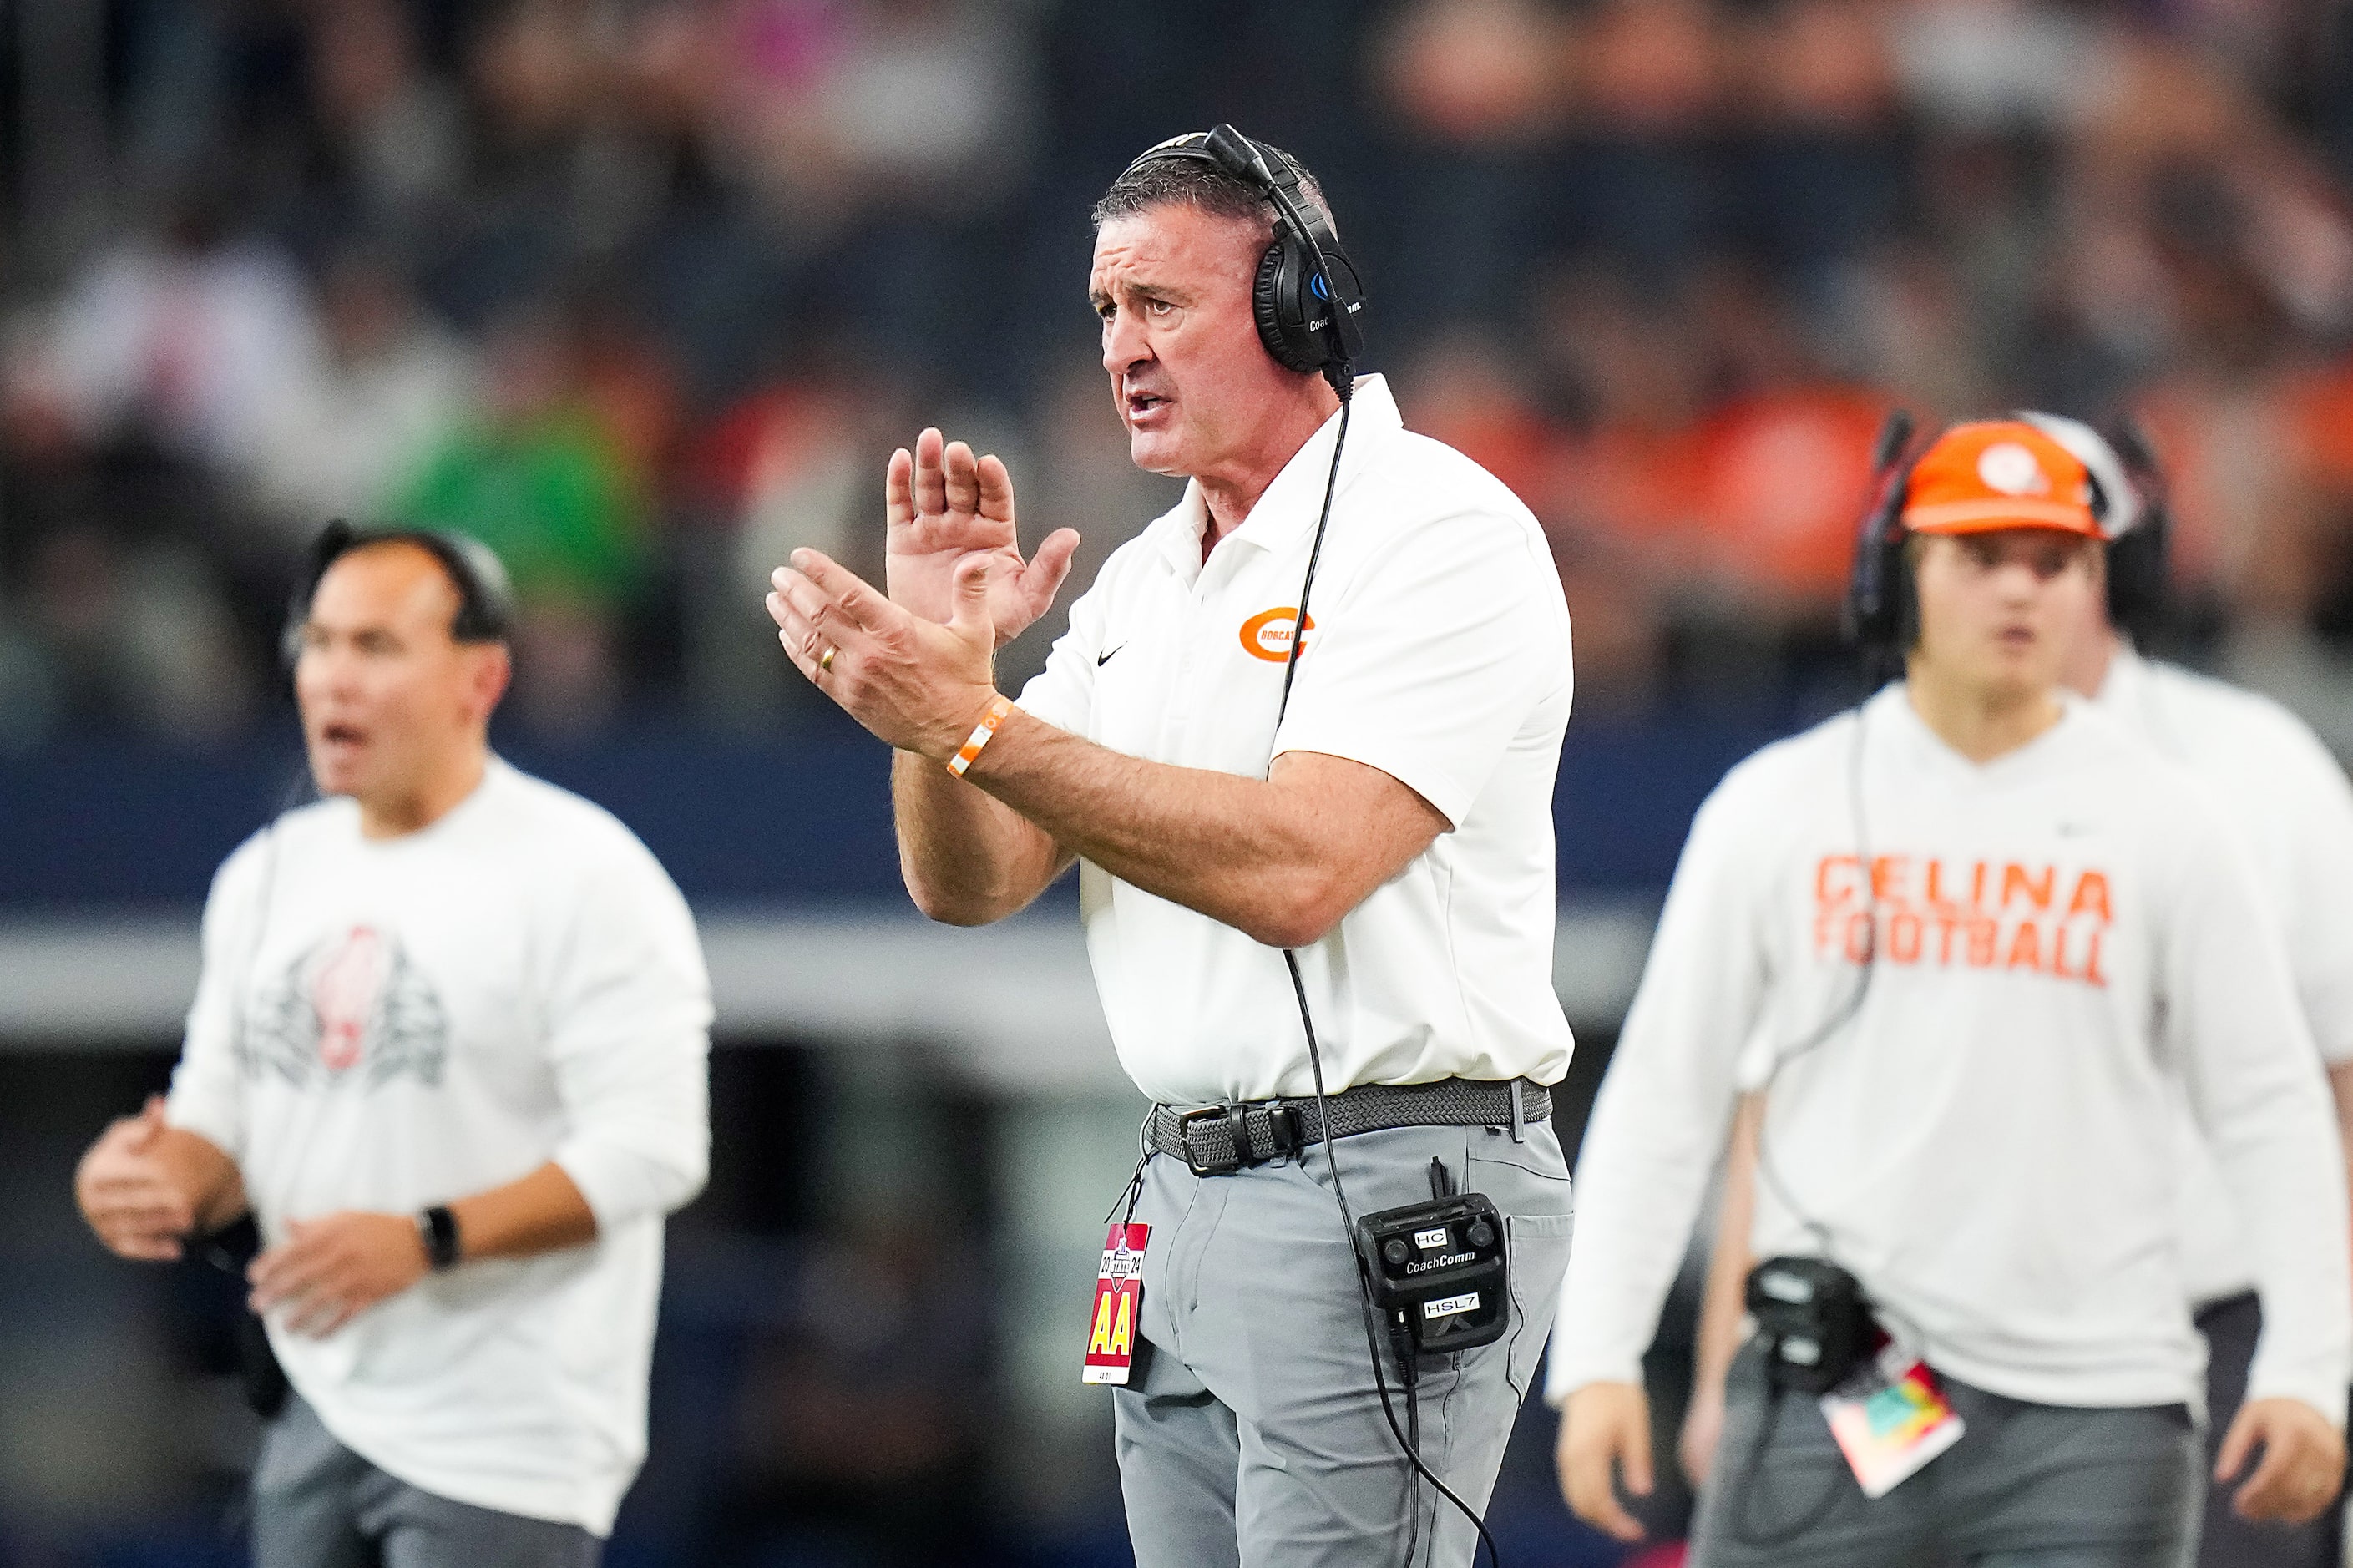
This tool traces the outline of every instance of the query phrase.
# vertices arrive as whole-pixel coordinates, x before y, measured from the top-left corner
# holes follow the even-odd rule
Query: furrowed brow
[[[1121,298],[1134,302],[1163,302],[1180,307],[1191,302],[1188,291],[1156,282],[1123,278],[1108,288],[1097,286],[1090,290],[1090,301],[1098,313],[1103,312]]]

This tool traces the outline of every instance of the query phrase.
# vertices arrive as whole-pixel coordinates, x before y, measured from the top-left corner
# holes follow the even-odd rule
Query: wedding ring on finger
[[[830,673],[839,648],[836,647],[828,648],[818,661],[818,668],[820,673]]]

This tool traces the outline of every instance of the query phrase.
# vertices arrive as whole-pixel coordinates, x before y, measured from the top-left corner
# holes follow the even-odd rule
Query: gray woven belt
[[[1296,1099],[1189,1109],[1156,1104],[1147,1125],[1152,1150],[1183,1160],[1197,1175],[1221,1175],[1296,1153],[1322,1140],[1324,1127],[1315,1100]],[[1493,1126],[1510,1129],[1516,1140],[1526,1123],[1548,1120],[1552,1110],[1548,1088],[1523,1079],[1501,1081],[1451,1079],[1427,1084],[1360,1086],[1328,1097],[1334,1138],[1409,1126]]]

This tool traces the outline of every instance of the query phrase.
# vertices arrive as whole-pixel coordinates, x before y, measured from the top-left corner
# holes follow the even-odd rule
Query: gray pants
[[[1414,1564],[1469,1565],[1476,1542],[1470,1523],[1412,1475],[1383,1417],[1366,1342],[1353,1248],[1344,1233],[1321,1147],[1230,1176],[1198,1177],[1166,1155],[1149,1161],[1134,1218],[1153,1226],[1144,1263],[1140,1352],[1129,1386],[1114,1391],[1116,1443],[1132,1544],[1138,1568],[1372,1568],[1406,1562],[1409,1537]],[[1467,1502],[1483,1508],[1547,1333],[1569,1243],[1570,1195],[1567,1166],[1549,1122],[1535,1122],[1521,1143],[1499,1129],[1404,1128],[1340,1140],[1336,1152],[1352,1211],[1359,1215],[1430,1199],[1430,1163],[1442,1159],[1462,1191],[1483,1193],[1505,1217],[1512,1303],[1510,1330],[1500,1342],[1423,1365],[1417,1396],[1423,1460]],[[1383,1343],[1384,1373],[1400,1426],[1408,1415],[1396,1365]]]
[[[2203,1494],[2200,1438],[2186,1406],[2079,1409],[2008,1399],[1944,1375],[1939,1382],[1967,1429],[1957,1444],[1879,1500],[1862,1497],[1814,1398],[1795,1393],[1770,1398],[1762,1356],[1753,1346],[1743,1351],[1730,1372],[1725,1430],[1694,1532],[1693,1568],[2178,1568],[2192,1558]],[[1760,1457],[1758,1431],[1769,1408],[1773,1422]]]
[[[252,1538],[254,1568],[596,1568],[603,1543],[579,1525],[521,1517],[427,1494],[388,1475],[336,1441],[307,1404],[295,1395],[267,1430],[254,1475]]]

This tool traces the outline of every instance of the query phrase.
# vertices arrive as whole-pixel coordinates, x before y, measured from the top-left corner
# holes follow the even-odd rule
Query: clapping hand
[[[938,428],[925,428],[913,447],[895,450],[886,470],[887,557],[886,587],[890,600],[913,614],[944,626],[954,617],[958,563],[976,553],[987,556],[987,609],[997,647],[1008,643],[1047,612],[1069,572],[1080,536],[1067,528],[1048,535],[1027,563],[1018,551],[1012,482],[1004,464],[994,455],[976,458],[965,442],[945,443]]]

